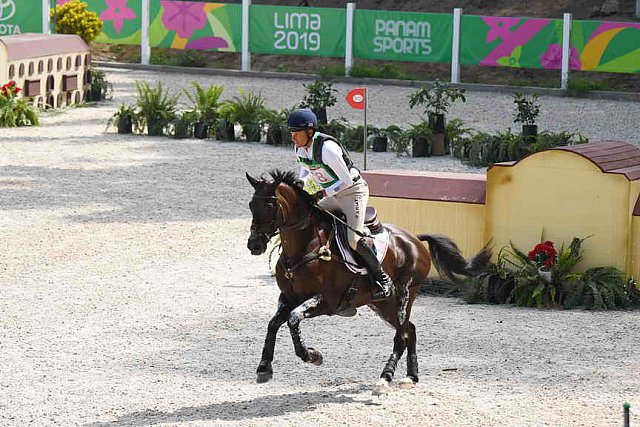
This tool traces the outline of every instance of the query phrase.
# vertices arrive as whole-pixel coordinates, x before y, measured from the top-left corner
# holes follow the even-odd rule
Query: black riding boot
[[[373,251],[364,240],[364,237],[357,242],[357,252],[365,263],[365,267],[370,277],[371,282],[379,288],[379,289],[373,292],[372,295],[374,301],[378,301],[386,299],[392,294],[393,284],[391,279],[382,269]]]

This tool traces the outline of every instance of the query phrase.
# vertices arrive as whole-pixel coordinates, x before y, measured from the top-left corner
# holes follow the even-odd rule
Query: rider
[[[295,152],[301,165],[300,178],[306,185],[310,179],[322,190],[317,193],[319,199],[318,206],[329,211],[341,211],[346,217],[348,225],[362,233],[365,231],[364,222],[369,193],[368,186],[342,146],[334,137],[318,132],[317,116],[309,109],[298,109],[288,116],[288,125],[295,147]],[[373,292],[373,300],[383,300],[392,294],[392,280],[382,269],[377,257],[364,238],[360,238],[354,231],[348,229],[348,244],[361,256],[372,282],[379,288]]]

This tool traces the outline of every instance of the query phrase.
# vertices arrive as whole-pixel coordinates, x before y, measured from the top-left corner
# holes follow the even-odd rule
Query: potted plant
[[[387,135],[383,131],[383,130],[379,128],[374,127],[369,129],[371,136],[371,146],[373,152],[386,152],[388,147],[388,139]]]
[[[267,144],[276,145],[282,145],[288,138],[289,133],[286,125],[288,116],[292,110],[291,110],[285,108],[278,110],[265,109],[265,119],[264,121],[267,126],[266,140]]]
[[[330,135],[339,140],[342,140],[344,135],[346,131],[349,126],[347,119],[341,116],[340,118],[332,120],[325,124],[319,125],[320,132]]]
[[[407,131],[405,136],[411,140],[412,144],[412,157],[430,157],[432,153],[433,132],[428,122],[429,121],[423,121],[418,124],[410,126],[412,127]]]
[[[172,127],[171,136],[177,139],[184,139],[189,137],[195,134],[194,129],[194,124],[197,125],[196,119],[197,121],[198,114],[196,111],[188,110],[187,111],[177,112],[171,123]]]
[[[537,129],[536,120],[540,112],[540,108],[537,102],[539,95],[534,93],[529,99],[523,93],[514,93],[514,102],[516,105],[516,110],[514,119],[514,123],[521,123],[523,139],[525,143],[534,143],[537,139]]]
[[[425,85],[409,96],[409,105],[412,109],[420,104],[428,118],[428,124],[434,136],[432,151],[433,155],[445,155],[445,116],[450,106],[458,100],[466,103],[465,90],[451,85],[436,79],[435,82]]]
[[[193,105],[193,111],[196,115],[188,115],[194,118],[195,123],[194,128],[194,137],[202,139],[207,137],[211,127],[215,126],[218,115],[219,99],[224,89],[223,86],[212,85],[206,89],[202,88],[199,83],[195,81],[191,83],[193,87],[193,93],[183,89],[183,91]]]
[[[232,122],[239,124],[242,128],[242,132],[248,142],[257,142],[261,140],[262,130],[266,109],[265,104],[265,100],[260,93],[255,93],[251,91],[246,92],[241,90],[240,95],[233,98],[229,103],[229,116]]]
[[[225,141],[235,141],[235,124],[233,120],[234,110],[235,108],[233,102],[229,100],[221,101],[218,111],[218,119],[216,123],[216,138]]]
[[[137,126],[138,119],[138,115],[136,111],[135,106],[127,105],[122,103],[118,109],[109,119],[107,123],[107,129],[111,126],[115,126],[118,134],[131,134],[135,123]]]
[[[327,108],[335,105],[337,101],[335,94],[337,90],[332,88],[333,83],[316,80],[312,83],[302,85],[307,89],[308,93],[304,96],[302,105],[300,106],[311,108],[317,116],[319,124],[327,124]]]
[[[147,126],[148,135],[153,136],[163,135],[166,127],[174,119],[179,95],[170,95],[168,90],[164,90],[159,80],[154,88],[146,82],[136,81],[137,97],[137,107],[139,112],[140,124],[142,127]]]
[[[92,101],[100,101],[111,98],[113,93],[113,87],[111,83],[106,80],[106,76],[103,71],[91,68],[89,76],[90,76],[90,97]]]

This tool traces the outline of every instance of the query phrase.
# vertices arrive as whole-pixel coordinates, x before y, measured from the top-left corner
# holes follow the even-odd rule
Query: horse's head
[[[257,179],[252,177],[246,172],[246,177],[255,190],[249,205],[252,215],[252,222],[247,246],[253,255],[260,255],[266,251],[268,241],[277,233],[277,226],[276,222],[277,210],[276,183],[272,181],[267,181],[263,179]]]
[[[272,180],[258,179],[246,174],[247,179],[254,189],[254,194],[249,205],[252,215],[251,232],[248,241],[247,246],[253,255],[259,255],[265,252],[269,241],[279,230],[298,226],[297,209],[310,204],[311,198],[301,188],[301,184],[293,172],[274,171],[270,173]]]

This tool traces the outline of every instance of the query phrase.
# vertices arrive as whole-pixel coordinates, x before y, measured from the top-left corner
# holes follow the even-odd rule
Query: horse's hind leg
[[[318,306],[322,301],[322,295],[316,295],[303,303],[299,306],[292,310],[289,316],[288,324],[292,338],[296,355],[302,359],[303,361],[317,365],[321,365],[323,362],[323,358],[321,353],[313,348],[307,347],[301,335],[299,326],[300,322],[303,318],[308,317],[308,311]]]
[[[416,349],[416,332],[415,325],[410,322],[407,322],[407,376],[398,383],[401,388],[411,388],[419,381],[418,374],[418,361]]]
[[[284,295],[281,294],[278,302],[278,307],[275,314],[270,321],[268,325],[267,333],[262,353],[262,357],[257,370],[257,383],[263,383],[268,381],[273,377],[273,372],[271,363],[273,359],[277,333],[279,329],[287,320],[290,310],[285,300]]]
[[[392,381],[398,362],[405,350],[407,345],[406,338],[406,322],[405,325],[396,325],[396,334],[394,338],[394,344],[393,351],[388,360],[382,372],[380,380],[375,384],[373,392],[377,395],[388,392],[389,384]]]

